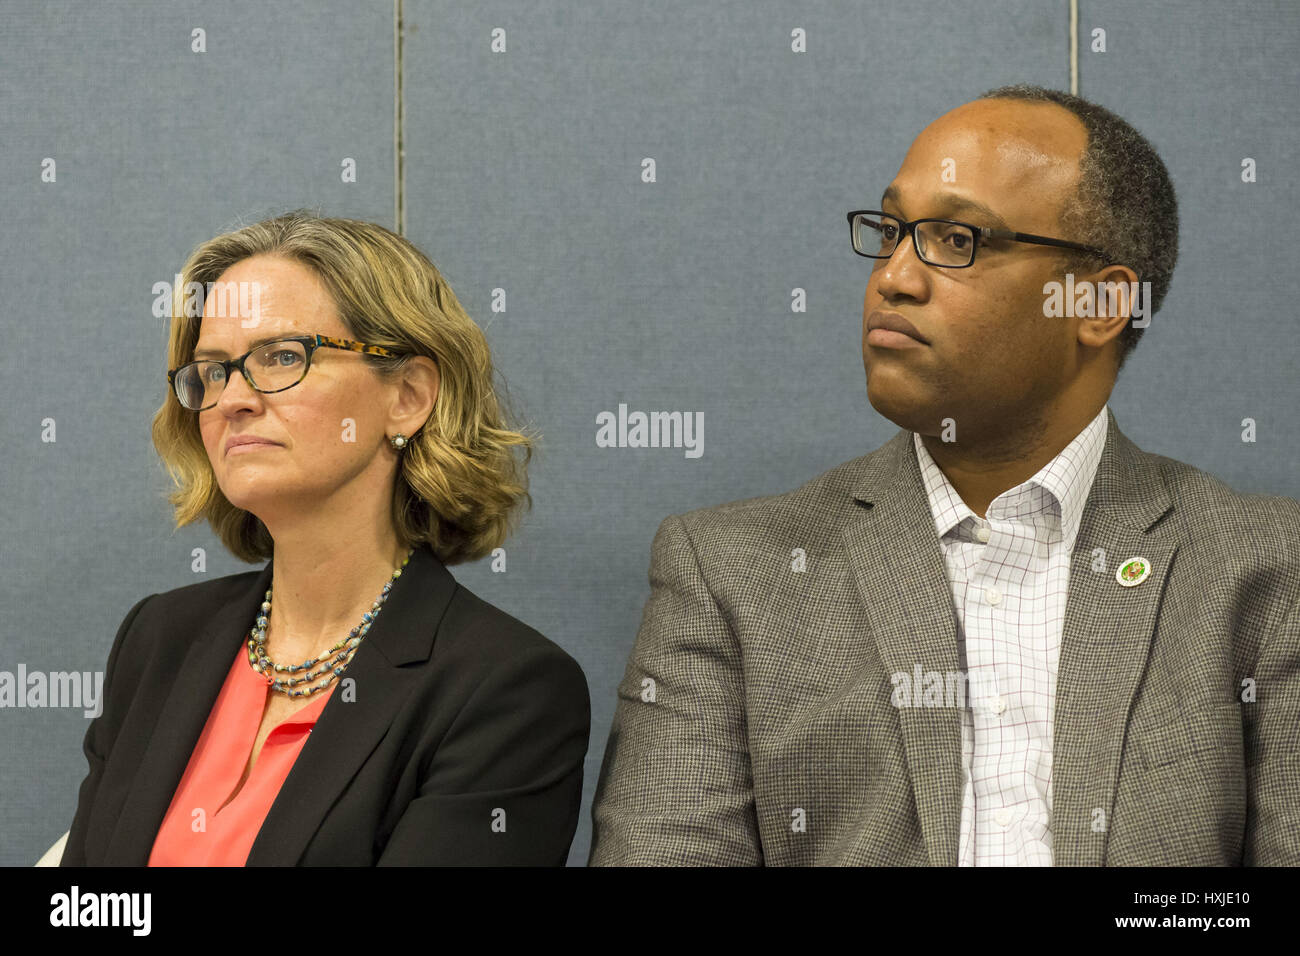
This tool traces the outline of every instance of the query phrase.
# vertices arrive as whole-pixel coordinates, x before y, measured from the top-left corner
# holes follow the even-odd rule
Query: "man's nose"
[[[899,238],[891,256],[887,259],[876,260],[878,265],[873,276],[875,286],[885,295],[889,295],[885,290],[897,291],[900,287],[912,285],[924,273],[924,264],[916,252],[913,232],[909,232]]]

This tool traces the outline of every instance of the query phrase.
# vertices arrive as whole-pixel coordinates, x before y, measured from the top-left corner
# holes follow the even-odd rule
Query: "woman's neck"
[[[337,543],[304,545],[276,540],[273,559],[272,608],[267,631],[267,651],[278,664],[297,663],[323,653],[362,623],[363,614],[369,610],[407,554],[393,532],[361,542],[343,539]]]

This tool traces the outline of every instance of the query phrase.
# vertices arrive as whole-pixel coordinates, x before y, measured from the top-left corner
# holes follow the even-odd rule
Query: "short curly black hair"
[[[1056,103],[1073,113],[1084,124],[1089,139],[1080,159],[1080,179],[1076,194],[1067,201],[1061,221],[1069,239],[1106,250],[1112,262],[1133,268],[1140,282],[1150,282],[1150,315],[1156,314],[1168,290],[1178,255],[1179,222],[1176,194],[1167,169],[1153,145],[1127,121],[1103,107],[1070,93],[1017,83],[983,93],[978,99],[1003,99]],[[1121,368],[1144,331],[1129,322],[1119,337],[1119,364]],[[1064,252],[1061,265],[1068,268],[1090,261],[1094,266],[1102,264],[1088,253]]]

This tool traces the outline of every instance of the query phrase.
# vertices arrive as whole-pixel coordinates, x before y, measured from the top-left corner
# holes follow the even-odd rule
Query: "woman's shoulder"
[[[439,625],[433,653],[475,658],[482,669],[532,667],[582,673],[580,665],[564,648],[532,626],[486,600],[458,582],[455,592]]]
[[[267,568],[220,577],[150,594],[136,601],[121,621],[117,644],[129,633],[133,645],[139,650],[144,650],[144,645],[159,643],[174,649],[182,648],[190,642],[186,639],[198,637],[215,612],[250,594],[259,577],[265,575]]]
[[[150,620],[164,620],[169,624],[178,623],[188,618],[199,618],[222,606],[247,595],[259,577],[265,575],[267,569],[263,568],[184,585],[169,590],[157,592],[139,601],[133,611],[138,609],[141,617]]]
[[[480,714],[484,726],[510,725],[512,734],[532,733],[524,727],[545,726],[548,733],[582,733],[584,752],[590,719],[590,692],[586,676],[579,662],[555,641],[535,628],[459,584],[436,626],[428,666],[427,698],[471,724],[480,718],[463,715]]]
[[[138,684],[177,673],[194,644],[203,639],[214,616],[240,598],[249,595],[267,569],[258,570],[225,576],[147,595],[137,600],[122,618],[109,651],[105,674],[107,693],[132,697]]]

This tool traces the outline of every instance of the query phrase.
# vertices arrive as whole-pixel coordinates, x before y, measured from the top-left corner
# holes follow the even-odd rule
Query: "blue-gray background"
[[[102,670],[124,612],[143,595],[192,583],[191,548],[209,549],[208,578],[250,569],[223,552],[207,527],[170,528],[166,476],[150,445],[149,422],[164,396],[166,322],[151,317],[153,283],[170,280],[194,246],[217,233],[300,206],[397,227],[397,195],[404,193],[405,233],[436,262],[488,337],[516,407],[544,434],[531,476],[535,507],[509,548],[508,572],[494,575],[484,563],[453,568],[460,581],[565,647],[586,669],[594,707],[584,803],[569,862],[585,863],[590,841],[590,806],[619,682],[647,594],[648,545],[666,514],[790,488],[887,440],[897,429],[868,405],[860,353],[861,303],[870,264],[851,253],[844,213],[877,200],[918,131],[944,111],[1009,81],[1070,89],[1069,0],[721,2],[600,5],[578,0],[403,0],[404,182],[397,177],[395,5],[391,1],[6,3],[0,42],[0,315],[7,343],[0,355],[4,492],[0,505],[1,670]],[[1122,375],[1110,403],[1124,431],[1141,446],[1212,471],[1239,489],[1300,496],[1300,383],[1291,310],[1297,298],[1295,160],[1300,4],[1259,0],[1228,16],[1215,2],[1080,0],[1077,92],[1121,113],[1154,141],[1177,184],[1182,216],[1182,253],[1169,296]],[[87,722],[79,710],[0,710],[0,864],[29,865],[68,827],[86,766],[80,748]],[[595,416],[618,407],[704,413],[704,456],[690,460],[681,449],[597,449]],[[1242,158],[1258,161],[1258,183],[1241,183]],[[40,182],[43,158],[57,159],[57,184]],[[340,182],[343,158],[357,160],[357,182]],[[207,53],[189,51],[194,27],[206,30]],[[791,53],[792,29],[807,31],[807,53]],[[1258,442],[1240,441],[1245,417],[1258,421]],[[656,159],[657,183],[640,181],[643,158]],[[490,52],[491,30],[505,29],[507,52]],[[791,312],[792,289],[806,289],[807,312]],[[505,289],[507,311],[491,312],[492,289]],[[40,440],[45,418],[57,421],[57,443]],[[1106,53],[1090,51],[1096,27],[1106,30]]]

